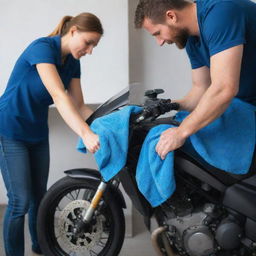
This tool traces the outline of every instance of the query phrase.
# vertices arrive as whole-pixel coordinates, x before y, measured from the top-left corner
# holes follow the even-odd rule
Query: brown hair
[[[61,35],[62,36],[66,34],[72,26],[76,26],[79,31],[86,32],[96,32],[102,35],[103,35],[104,31],[103,30],[102,25],[98,17],[93,14],[89,13],[82,13],[74,17],[70,16],[66,16],[62,18],[62,19],[58,25],[51,34],[48,35],[49,37],[57,35]]]
[[[181,10],[182,9],[187,6],[191,3],[189,0],[140,0],[138,4],[136,9],[134,22],[136,28],[141,28],[145,19],[145,18],[149,18],[154,24],[158,23],[160,24],[164,23],[165,19],[165,12],[171,9]]]

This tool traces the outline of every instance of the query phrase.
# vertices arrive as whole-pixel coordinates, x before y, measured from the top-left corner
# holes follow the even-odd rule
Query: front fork
[[[103,181],[101,181],[93,198],[88,209],[83,211],[80,221],[77,222],[73,229],[73,234],[78,237],[82,234],[84,230],[87,230],[90,226],[90,222],[95,211],[103,195],[109,184]]]
[[[114,179],[109,182],[101,181],[93,198],[88,209],[84,212],[82,216],[82,220],[84,223],[88,223],[90,222],[95,211],[96,210],[103,195],[109,185],[116,189],[119,187],[120,181],[115,179]]]
[[[108,183],[102,181],[99,185],[97,190],[93,198],[89,207],[86,211],[83,216],[83,221],[84,223],[88,223],[90,222],[95,211],[106,189],[108,185]]]

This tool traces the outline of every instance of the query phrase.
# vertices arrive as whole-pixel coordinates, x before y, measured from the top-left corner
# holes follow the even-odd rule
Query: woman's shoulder
[[[60,41],[61,40],[56,37],[40,37],[31,42],[25,49],[22,53],[19,59],[20,60],[32,61],[30,60],[37,61],[47,60],[51,59],[51,61],[55,63],[60,57],[59,58],[60,52]]]
[[[59,40],[58,36],[53,36],[55,37],[42,37],[38,38],[31,42],[29,46],[28,45],[28,49],[30,47],[41,45],[53,47],[57,47],[58,46],[58,42]]]

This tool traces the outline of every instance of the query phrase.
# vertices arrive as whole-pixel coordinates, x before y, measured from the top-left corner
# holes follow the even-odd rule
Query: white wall
[[[127,86],[128,80],[128,75],[127,71],[128,65],[128,49],[127,0],[22,0],[0,0],[0,22],[1,26],[0,55],[0,94],[2,94],[7,82],[12,69],[17,58],[28,44],[33,40],[39,37],[48,35],[57,25],[62,17],[66,15],[76,15],[82,12],[91,12],[97,15],[101,19],[105,32],[104,36],[99,44],[95,49],[93,55],[82,58],[82,82],[84,86],[85,98],[88,103],[103,102],[121,89]]]

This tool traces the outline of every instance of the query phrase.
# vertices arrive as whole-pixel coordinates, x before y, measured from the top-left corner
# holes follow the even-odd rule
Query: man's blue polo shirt
[[[36,68],[36,64],[43,63],[49,63],[55,65],[66,89],[68,89],[72,78],[80,78],[80,64],[79,60],[74,59],[72,55],[68,55],[63,66],[61,63],[61,40],[60,36],[56,36],[52,37],[48,37],[40,38],[31,43],[20,56],[15,65],[7,85],[7,87],[0,99],[0,135],[13,139],[31,142],[37,142],[48,138],[48,106],[54,103],[45,86],[43,85]]]
[[[210,67],[210,57],[229,48],[242,44],[244,45],[244,49],[241,70],[239,91],[236,97],[256,105],[256,4],[248,0],[196,0],[197,10],[197,15],[200,32],[200,37],[189,37],[186,47],[187,52],[191,62],[192,68],[195,69],[204,66]]]

